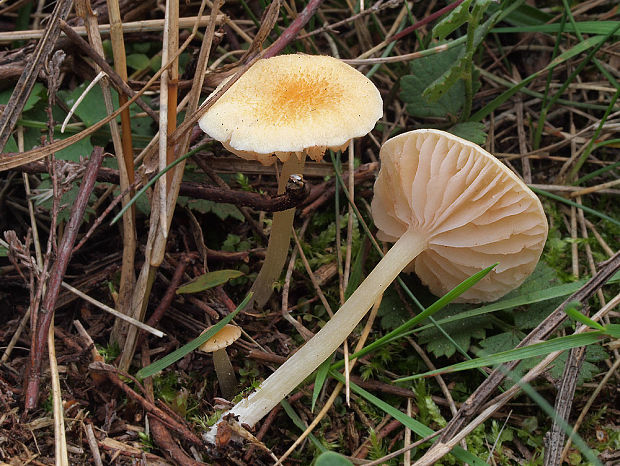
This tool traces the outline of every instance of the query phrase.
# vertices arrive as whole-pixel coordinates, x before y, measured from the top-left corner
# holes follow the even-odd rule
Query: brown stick
[[[286,29],[282,33],[276,40],[265,52],[263,56],[265,58],[273,57],[279,53],[296,37],[299,32],[307,23],[312,17],[318,8],[323,2],[323,0],[310,0],[306,6],[302,11]]]
[[[289,184],[284,194],[272,196],[242,191],[238,191],[192,182],[182,182],[180,189],[180,194],[198,199],[204,199],[222,203],[229,203],[239,206],[243,206],[262,211],[271,212],[286,210],[297,206],[305,202],[310,190],[306,182],[301,185]],[[97,181],[119,184],[119,174],[117,170],[104,167],[100,167],[97,176]],[[28,173],[44,173],[48,171],[45,162],[33,162],[19,166],[19,170]],[[66,161],[56,161],[64,167],[78,168],[79,164]],[[122,197],[127,193],[121,193]]]
[[[58,249],[56,261],[52,267],[46,293],[43,299],[32,344],[26,380],[25,401],[25,410],[36,408],[39,393],[40,371],[49,329],[53,316],[55,305],[77,235],[92,191],[96,180],[96,174],[103,159],[103,148],[95,147],[87,167],[74,205],[72,209],[70,219]]]
[[[404,29],[400,32],[394,35],[388,42],[392,42],[400,39],[413,32],[423,26],[433,21],[442,15],[454,9],[461,4],[464,0],[457,0],[452,3],[419,21],[411,26]]]

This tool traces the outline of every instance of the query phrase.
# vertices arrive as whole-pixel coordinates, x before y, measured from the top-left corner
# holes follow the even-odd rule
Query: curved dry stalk
[[[273,292],[273,284],[279,277],[282,271],[288,255],[291,234],[295,213],[295,208],[284,211],[275,213],[273,219],[265,260],[251,289],[254,293],[254,301],[259,308],[263,307]],[[283,165],[278,182],[278,194],[284,193],[290,175],[303,173],[303,169],[305,161],[305,153],[300,160],[295,155],[291,155]]]

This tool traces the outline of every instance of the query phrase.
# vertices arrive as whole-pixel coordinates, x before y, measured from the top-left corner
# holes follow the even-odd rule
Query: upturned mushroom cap
[[[352,138],[363,136],[372,130],[376,122],[382,116],[382,100],[378,90],[370,80],[352,67],[333,57],[297,54],[278,56],[257,61],[201,118],[199,122],[201,129],[240,157],[257,160],[266,165],[272,164],[276,156],[284,162],[293,154],[300,156],[305,153],[315,160],[320,161],[327,148],[335,150],[344,150]],[[224,81],[214,92],[218,92]]]
[[[436,295],[442,295],[476,272],[497,262],[498,266],[480,282],[461,296],[462,301],[476,302],[496,300],[521,284],[534,269],[540,257],[547,235],[547,221],[539,199],[516,175],[490,154],[475,144],[443,131],[426,129],[404,133],[389,140],[383,145],[380,153],[382,166],[375,184],[372,214],[379,231],[378,236],[382,240],[395,241],[410,228],[424,233],[428,242],[427,248],[412,261],[415,272],[424,284]]]
[[[229,346],[241,336],[241,329],[235,325],[227,324],[218,332],[199,347],[199,350],[207,353],[214,352]]]

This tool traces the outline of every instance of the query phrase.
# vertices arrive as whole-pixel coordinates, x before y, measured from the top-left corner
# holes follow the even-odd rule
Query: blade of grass
[[[573,432],[572,427],[563,419],[558,417],[553,407],[528,383],[521,383],[518,376],[515,375],[511,370],[508,375],[515,383],[519,385],[524,392],[542,408],[549,417],[553,418],[559,424],[566,434],[570,436]],[[588,460],[592,464],[596,466],[603,466],[598,458],[581,437],[575,431],[573,439],[575,444]]]
[[[620,161],[612,164],[605,167],[599,169],[578,179],[578,180],[573,183],[573,185],[580,185],[587,181],[605,173],[609,171],[615,170],[616,168],[620,168]],[[596,145],[595,149],[608,144],[613,143],[620,143],[620,139],[611,140],[605,141]]]
[[[578,311],[578,307],[581,306],[579,302],[575,302],[575,304],[566,308],[564,311],[568,316],[574,320],[579,322],[587,326],[601,331],[605,331],[605,327]]]
[[[563,105],[578,108],[584,108],[590,110],[594,110],[605,111],[609,106],[568,100],[559,98],[556,102]],[[483,76],[508,88],[512,87],[516,83],[511,82],[485,70],[476,66],[476,70]],[[527,95],[541,99],[544,99],[544,94],[539,92],[534,91],[527,88],[522,88],[521,92]],[[620,110],[617,106],[614,111]]]
[[[574,33],[579,32],[586,34],[601,35],[605,35],[612,31],[614,35],[620,35],[620,32],[614,29],[617,25],[617,21],[582,21],[565,26],[564,32]],[[533,32],[544,33],[557,33],[562,31],[562,27],[556,23],[551,24],[544,24],[527,26],[499,27],[494,28],[490,31],[499,34],[505,33],[508,34]]]
[[[214,335],[234,318],[248,304],[252,297],[251,291],[234,311],[223,318],[216,324],[207,331],[178,349],[137,372],[136,377],[142,379],[153,375],[163,370],[186,355],[193,351]]]
[[[606,335],[605,331],[596,330],[591,332],[560,337],[543,342],[534,344],[524,347],[501,352],[459,363],[423,373],[399,378],[394,380],[394,383],[405,382],[436,375],[457,372],[477,368],[493,366],[507,362],[532,358],[534,357],[545,356],[556,351],[562,351],[577,347],[586,346],[600,341],[600,339]]]

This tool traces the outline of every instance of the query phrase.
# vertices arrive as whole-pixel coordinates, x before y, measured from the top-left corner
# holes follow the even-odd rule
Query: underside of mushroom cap
[[[462,301],[478,302],[495,300],[520,285],[534,269],[540,257],[547,235],[547,222],[541,203],[531,190],[511,171],[490,154],[471,142],[439,130],[418,130],[399,135],[387,141],[381,148],[381,169],[375,185],[375,196],[372,202],[372,212],[375,223],[379,229],[378,238],[388,241],[396,241],[408,228],[423,232],[428,239],[428,248],[413,261],[414,271],[435,295],[442,295],[476,272],[495,263],[499,263],[490,274],[461,296]]]
[[[376,122],[382,116],[382,100],[378,90],[371,81],[352,67],[333,57],[296,54],[279,56],[257,61],[199,120],[200,128],[240,157],[256,159],[265,164],[274,163],[274,155],[284,162],[291,154],[307,154],[315,160],[321,160],[326,149],[340,150],[346,147],[352,138],[363,136],[372,130]]]

